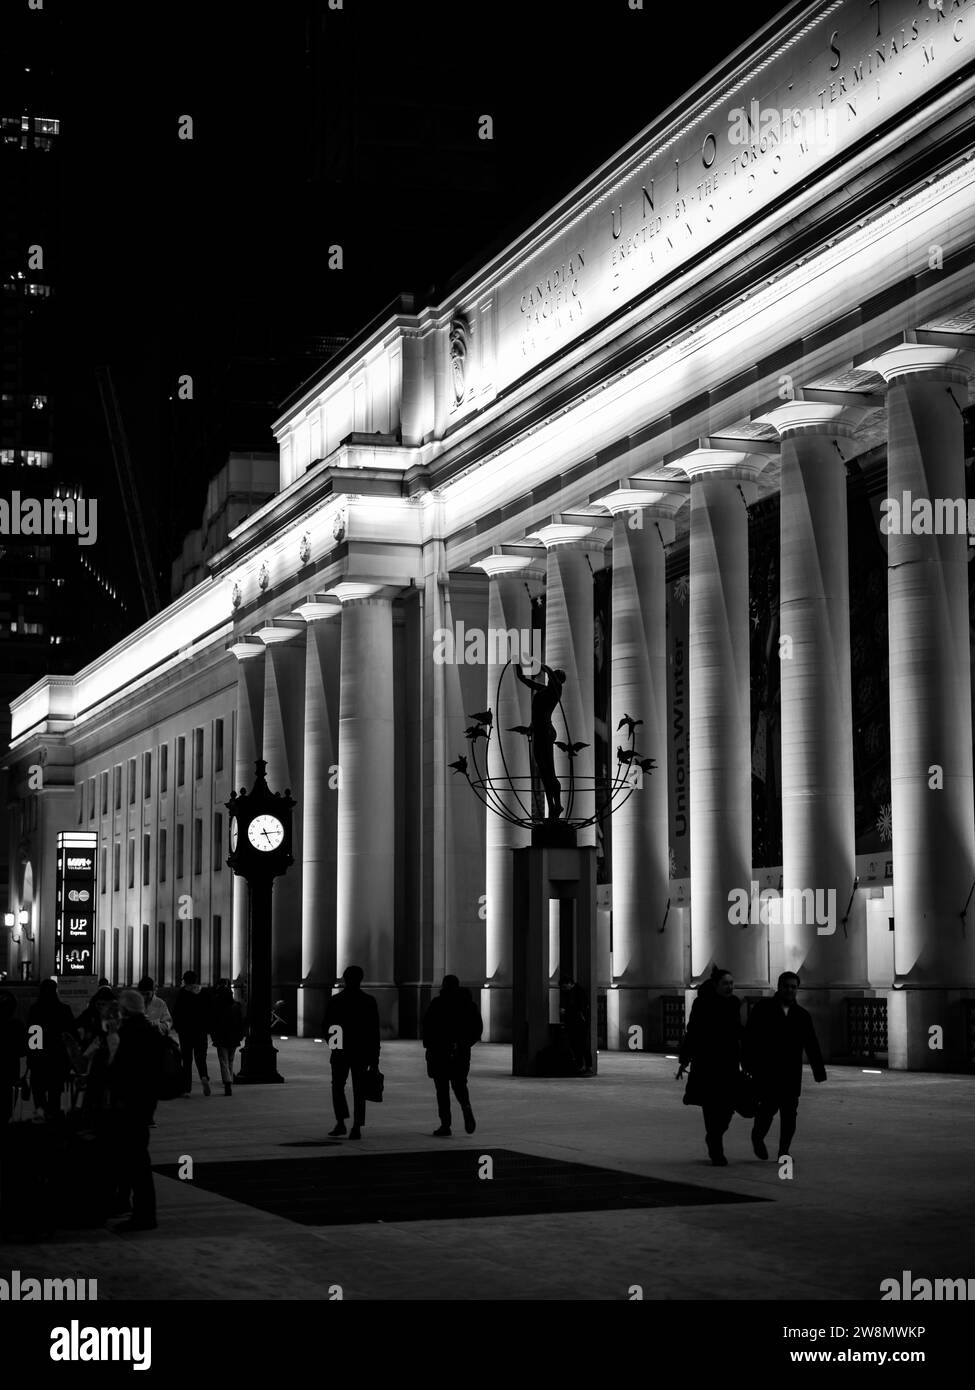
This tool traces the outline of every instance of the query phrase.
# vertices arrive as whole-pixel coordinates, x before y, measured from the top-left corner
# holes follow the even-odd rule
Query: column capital
[[[322,593],[310,595],[292,610],[294,615],[309,624],[334,616],[341,612],[341,603],[327,594]]]
[[[605,507],[614,518],[640,510],[645,510],[653,517],[663,519],[673,519],[677,513],[690,499],[690,483],[683,480],[635,478],[622,481],[612,491],[595,494],[590,500],[592,504]]]
[[[289,641],[304,631],[305,624],[299,620],[281,617],[272,619],[254,631],[252,635],[262,642],[266,647]]]
[[[540,573],[544,573],[544,556],[541,547],[530,547],[532,553],[505,553],[505,548],[496,548],[490,553],[472,561],[470,568],[482,570],[492,580],[500,579],[514,575],[527,577],[526,571],[530,571],[534,567],[538,567]],[[520,549],[529,550],[529,546]]]
[[[605,518],[584,516],[577,514],[556,514],[551,520],[529,533],[529,537],[537,539],[547,551],[568,546],[588,550],[602,550],[612,537],[606,525]]]
[[[869,412],[866,408],[852,408],[842,404],[800,399],[789,401],[754,418],[756,423],[767,424],[775,428],[781,441],[801,435],[823,435],[833,437],[853,437],[856,429]]]
[[[335,598],[343,608],[352,603],[375,599],[391,601],[392,595],[388,591],[388,585],[371,581],[362,581],[344,580],[326,591],[326,597]]]
[[[264,643],[257,636],[241,636],[228,643],[225,649],[230,653],[240,662],[264,655],[265,649]]]
[[[944,335],[923,330],[903,333],[903,341],[888,344],[869,358],[853,363],[856,367],[873,371],[884,377],[888,385],[903,377],[922,375],[933,381],[964,384],[975,367],[975,335]],[[968,340],[966,346],[959,345],[963,338]]]
[[[701,439],[697,446],[667,455],[664,462],[681,470],[692,483],[717,478],[742,482],[755,482],[768,464],[768,448],[737,448],[713,447],[711,439]],[[771,441],[755,440],[754,445],[765,445]],[[778,454],[778,443],[774,444],[774,452]]]

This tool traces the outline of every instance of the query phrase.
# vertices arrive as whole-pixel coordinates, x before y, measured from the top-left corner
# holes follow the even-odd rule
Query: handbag
[[[383,1099],[384,1083],[384,1075],[377,1065],[368,1069],[365,1080],[365,1098],[367,1102],[376,1103],[381,1103]]]
[[[735,1091],[735,1112],[743,1118],[750,1119],[754,1118],[757,1112],[758,1104],[758,1091],[753,1077],[745,1071],[740,1071],[737,1080]]]

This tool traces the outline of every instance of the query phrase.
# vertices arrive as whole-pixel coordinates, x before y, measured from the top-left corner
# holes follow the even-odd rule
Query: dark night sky
[[[61,2],[60,48],[53,97],[61,121],[60,355],[71,380],[71,406],[60,414],[61,448],[108,463],[92,365],[107,360],[114,370],[151,527],[162,588],[184,532],[198,522],[207,483],[230,447],[269,448],[277,404],[317,366],[308,349],[316,335],[352,335],[401,291],[440,287],[485,248],[518,233],[779,10],[781,4],[755,3],[716,11],[646,0],[645,11],[631,11],[626,0],[509,5],[436,0],[349,0],[335,12],[322,0],[286,0],[258,5],[180,0],[163,5]],[[177,376],[194,376],[195,402],[171,403]],[[345,270],[328,272],[324,249],[335,241],[345,248]],[[232,404],[247,379],[257,400],[248,414]],[[495,141],[477,140],[477,116],[494,116]],[[193,142],[176,138],[182,114],[194,117]],[[277,359],[246,374],[241,361]]]

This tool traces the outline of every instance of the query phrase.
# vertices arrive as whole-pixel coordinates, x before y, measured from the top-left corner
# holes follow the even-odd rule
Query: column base
[[[270,1041],[246,1043],[240,1053],[240,1070],[234,1078],[236,1084],[268,1084],[283,1083],[284,1079],[277,1071],[276,1062],[277,1050]]]
[[[668,986],[654,985],[638,986],[621,984],[607,990],[607,1050],[620,1051],[665,1053],[676,1049],[676,1038],[667,1038],[663,998],[684,998],[683,986],[677,985]]]
[[[975,989],[906,988],[877,991],[876,996],[887,999],[888,1064],[891,1069],[940,1072],[972,1072],[975,1068],[975,1022],[970,1022],[975,1006]]]
[[[483,986],[480,991],[480,1010],[484,1027],[483,1041],[494,1043],[510,1043],[512,1039],[512,1019],[513,1013],[512,986]]]
[[[296,1011],[297,1019],[296,1030],[297,1036],[303,1038],[324,1036],[326,1010],[334,988],[326,984],[305,984],[298,989]]]
[[[400,1037],[400,988],[391,982],[375,982],[363,981],[362,990],[376,999],[380,1018],[381,1040],[394,1039]]]

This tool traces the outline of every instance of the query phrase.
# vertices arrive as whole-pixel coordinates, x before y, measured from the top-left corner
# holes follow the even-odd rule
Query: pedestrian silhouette
[[[13,994],[3,990],[0,994],[0,1125],[5,1125],[12,1115],[16,1092],[21,1083],[21,1064],[27,1053],[27,1035],[25,1025],[16,1018],[16,1000]]]
[[[121,1021],[108,1069],[111,1106],[113,1150],[117,1164],[118,1187],[117,1192],[118,1206],[125,1206],[131,1193],[132,1218],[115,1229],[121,1233],[156,1229],[156,1204],[149,1149],[149,1123],[158,1100],[162,1071],[163,1035],[147,1020],[144,996],[136,990],[124,990],[119,997]]]
[[[353,1124],[348,1136],[350,1140],[361,1140],[361,1130],[365,1123],[367,1072],[378,1066],[380,1053],[380,1022],[376,998],[363,992],[360,985],[365,974],[359,966],[348,966],[343,973],[344,989],[330,999],[326,1015],[325,1030],[330,1049],[331,1081],[332,1096],[336,1125],[329,1133],[332,1138],[346,1135],[345,1120],[350,1116],[345,1094],[345,1085],[351,1074],[353,1094]]]
[[[451,1131],[451,1088],[462,1110],[466,1134],[472,1134],[477,1127],[470,1101],[468,1082],[472,1047],[481,1037],[483,1029],[482,1019],[469,990],[461,987],[456,975],[444,975],[440,995],[430,1003],[423,1020],[422,1039],[426,1051],[427,1071],[435,1086],[440,1125],[433,1137],[450,1137]]]
[[[733,993],[734,981],[731,973],[715,966],[709,979],[700,986],[679,1051],[679,1066],[675,1079],[680,1080],[689,1065],[690,1073],[684,1097],[684,1104],[701,1106],[704,1114],[706,1144],[713,1166],[728,1166],[722,1142],[734,1112],[740,1067],[741,1038],[740,1001]]]
[[[561,979],[562,1000],[560,1010],[565,1038],[572,1055],[576,1075],[593,1075],[590,1039],[590,1016],[589,1001],[585,990],[569,974]]]
[[[768,1153],[764,1141],[776,1112],[780,1115],[778,1157],[788,1156],[795,1132],[802,1081],[803,1052],[807,1055],[817,1084],[828,1079],[810,1014],[796,1002],[799,976],[793,972],[785,972],[778,977],[776,996],[758,1001],[753,1008],[745,1031],[743,1055],[745,1068],[754,1078],[758,1101],[751,1137],[754,1152],[760,1159],[768,1159]]]

